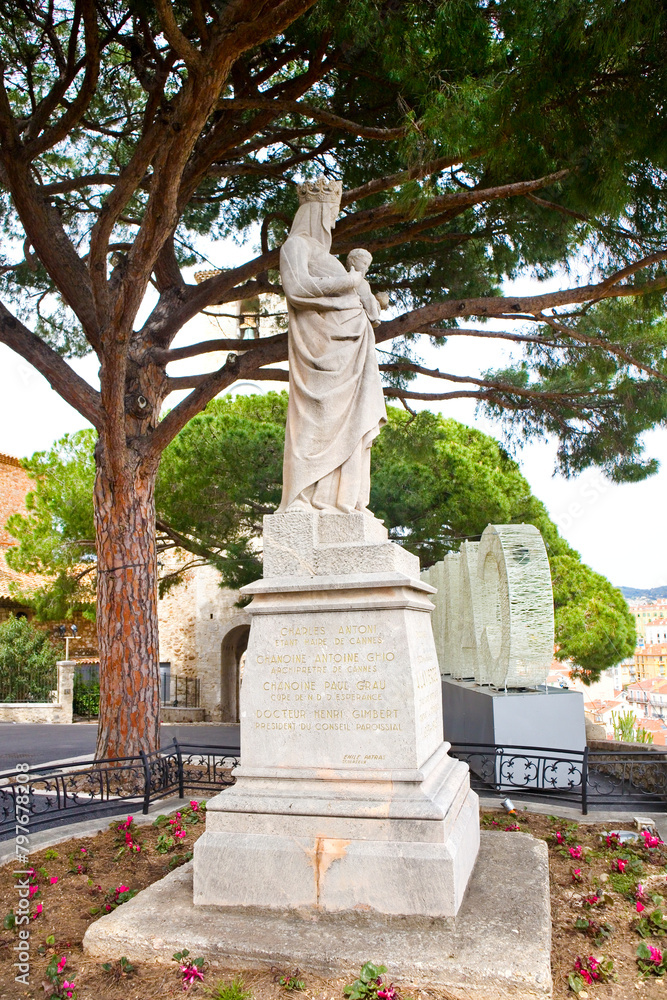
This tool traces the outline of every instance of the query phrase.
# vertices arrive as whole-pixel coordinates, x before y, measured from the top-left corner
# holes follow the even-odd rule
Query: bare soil
[[[118,822],[94,837],[70,840],[29,856],[38,889],[31,898],[32,915],[41,903],[41,912],[30,920],[31,971],[29,988],[15,982],[17,928],[1,927],[3,918],[18,904],[14,863],[0,868],[0,1000],[48,999],[53,992],[42,988],[48,963],[54,957],[68,957],[62,979],[74,980],[77,1000],[166,1000],[184,996],[182,976],[177,961],[170,966],[137,965],[129,975],[121,975],[117,965],[108,971],[82,954],[82,941],[86,928],[112,905],[118,887],[141,890],[184,861],[204,828],[204,816],[185,809],[179,825],[186,835],[166,844],[168,853],[159,853],[159,838],[173,835],[170,824],[118,830]],[[549,849],[553,930],[552,965],[555,1000],[574,996],[567,983],[578,955],[612,958],[616,981],[590,985],[579,995],[585,1000],[644,1000],[667,996],[667,978],[643,977],[636,964],[636,949],[641,939],[634,927],[640,918],[636,904],[637,884],[644,886],[645,915],[657,909],[650,896],[667,897],[667,847],[607,844],[604,825],[574,823],[523,811],[516,820],[499,811],[482,814],[482,828],[503,830],[514,825],[546,841]],[[204,998],[211,987],[240,978],[255,1000],[275,1000],[286,993],[271,973],[209,966],[204,956],[190,955],[190,959],[203,957],[204,983],[193,984],[187,995]],[[301,995],[313,1000],[343,1000],[344,979],[326,979],[302,969],[298,977],[306,983]],[[396,982],[402,995],[420,1000],[459,1000],[458,996],[438,987],[430,989]],[[578,917],[611,927],[610,936],[598,942],[573,926]],[[646,941],[661,948],[667,937],[649,937]],[[618,872],[618,859],[631,859],[624,873]],[[125,849],[127,832],[140,851]],[[573,858],[570,851],[581,847],[581,859]],[[613,829],[633,829],[631,820]],[[371,960],[382,962],[382,955],[368,955]],[[189,946],[184,930],[183,948]]]

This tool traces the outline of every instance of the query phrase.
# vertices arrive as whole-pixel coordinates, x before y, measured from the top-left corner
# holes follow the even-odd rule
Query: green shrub
[[[50,700],[51,694],[57,687],[57,662],[62,656],[61,644],[54,642],[47,632],[34,626],[25,618],[17,618],[12,615],[0,625],[0,702],[44,702]]]
[[[78,673],[75,673],[73,691],[73,710],[74,714],[84,716],[99,716],[100,690],[99,683],[96,682],[90,685],[86,684]]]

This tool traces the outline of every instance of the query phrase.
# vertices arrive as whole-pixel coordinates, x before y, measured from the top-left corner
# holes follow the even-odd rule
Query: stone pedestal
[[[543,686],[533,690],[518,690],[499,691],[489,687],[481,687],[472,681],[460,681],[444,676],[442,686],[445,738],[454,744],[471,743],[583,751],[586,745],[585,719],[582,692]]]
[[[430,622],[432,587],[420,581],[418,559],[388,540],[383,525],[370,516],[303,513],[276,514],[264,520],[265,578],[247,588],[252,623],[241,692],[241,767],[235,772],[237,784],[208,803],[207,830],[194,849],[194,903],[201,906],[260,907],[268,910],[367,911],[397,915],[454,916],[459,908],[479,849],[478,797],[470,790],[468,766],[450,757],[443,742],[440,676]]]

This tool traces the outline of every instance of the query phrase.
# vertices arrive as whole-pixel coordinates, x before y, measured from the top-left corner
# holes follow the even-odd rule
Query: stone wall
[[[220,588],[220,575],[214,568],[207,566],[187,570],[181,583],[169,591],[159,603],[160,662],[170,662],[171,675],[200,677],[200,702],[206,721],[235,721],[238,717],[237,688],[236,676],[239,658],[245,648],[250,617],[237,605],[239,597],[238,592]]]

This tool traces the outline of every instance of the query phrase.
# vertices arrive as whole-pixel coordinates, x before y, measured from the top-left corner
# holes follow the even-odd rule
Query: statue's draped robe
[[[281,250],[280,267],[282,283],[288,306],[290,387],[284,458],[282,509],[286,508],[305,490],[344,464],[359,446],[368,447],[386,420],[386,411],[375,350],[373,328],[349,274],[338,260],[327,251],[329,247],[303,229],[320,233],[321,226],[303,224],[299,233],[299,214],[304,222],[321,220],[321,205],[308,205],[309,214],[299,210],[291,233]]]

